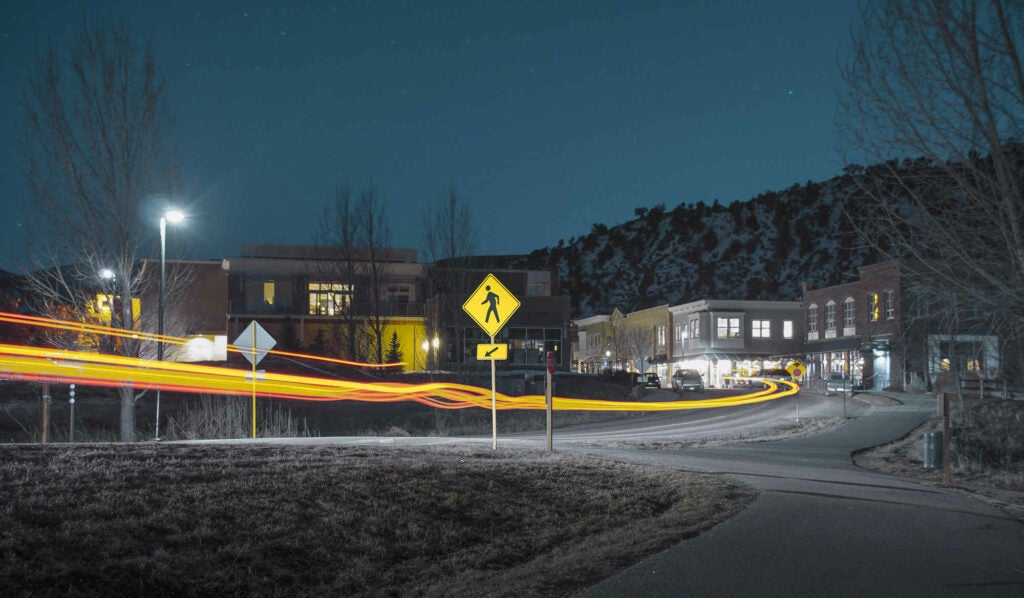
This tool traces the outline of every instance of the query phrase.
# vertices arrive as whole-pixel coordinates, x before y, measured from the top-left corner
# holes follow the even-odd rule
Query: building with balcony
[[[353,249],[346,252],[334,247],[254,244],[243,244],[240,256],[222,259],[222,268],[227,275],[227,338],[232,341],[252,320],[257,320],[280,344],[292,337],[296,344],[306,347],[331,347],[331,353],[374,361],[375,333],[367,337],[368,330],[378,330],[385,346],[395,334],[408,368],[425,368],[427,352],[421,346],[426,339],[423,282],[426,265],[417,262],[417,250],[403,248]]]
[[[803,333],[802,326],[803,310],[800,302],[731,300],[701,300],[670,307],[672,334],[669,361],[672,369],[692,369],[700,371],[707,387],[724,387],[731,377],[753,375],[768,369],[783,367],[795,358],[802,358]]]

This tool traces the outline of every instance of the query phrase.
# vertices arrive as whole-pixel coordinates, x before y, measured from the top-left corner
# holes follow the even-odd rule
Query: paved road
[[[910,397],[905,405],[887,408],[871,407],[855,421],[830,433],[786,441],[669,452],[586,449],[610,457],[724,474],[761,489],[761,494],[751,507],[707,532],[645,560],[581,593],[584,597],[671,596],[1024,596],[1024,526],[992,506],[924,484],[864,471],[851,465],[850,452],[901,437],[934,411],[933,399]]]

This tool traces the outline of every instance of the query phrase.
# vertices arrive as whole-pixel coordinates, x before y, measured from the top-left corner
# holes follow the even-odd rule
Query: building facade
[[[940,294],[912,283],[898,261],[888,261],[860,267],[857,281],[820,289],[804,289],[807,365],[810,379],[822,378],[834,373],[848,375],[855,387],[867,389],[886,389],[931,388],[940,373],[957,373],[962,378],[996,378],[1000,369],[1001,347],[999,335],[984,314],[944,302]]]
[[[424,265],[417,262],[416,249],[381,248],[372,253],[358,249],[343,254],[337,248],[312,246],[244,244],[240,256],[222,259],[222,268],[227,276],[226,335],[232,342],[251,321],[257,321],[286,349],[287,340],[303,347],[331,348],[333,353],[376,362],[378,332],[385,352],[394,335],[408,369],[426,368],[428,352],[421,345],[428,337],[425,331]]]
[[[731,378],[754,375],[769,369],[785,367],[789,362],[802,357],[802,307],[801,302],[728,300],[702,300],[669,307],[672,324],[672,342],[670,362],[673,369],[693,369],[702,373],[706,387],[725,387]]]
[[[850,283],[819,289],[803,288],[805,311],[806,343],[804,347],[809,380],[825,378],[834,373],[848,376],[855,386],[884,389],[903,379],[902,304],[903,292],[899,262],[891,261],[859,268],[859,279]]]

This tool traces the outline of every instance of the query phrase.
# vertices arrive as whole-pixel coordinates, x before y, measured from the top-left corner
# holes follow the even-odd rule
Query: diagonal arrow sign
[[[491,349],[484,354],[489,357],[499,350],[500,347],[496,346]]]

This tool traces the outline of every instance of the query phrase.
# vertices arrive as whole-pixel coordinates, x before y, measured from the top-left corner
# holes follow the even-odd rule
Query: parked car
[[[697,370],[689,369],[682,369],[674,372],[671,381],[673,390],[680,392],[689,390],[694,391],[699,391],[704,390],[704,383],[700,374]]]
[[[648,388],[661,388],[660,377],[655,373],[648,373],[646,374],[634,374],[634,385],[647,387]]]
[[[848,393],[853,391],[853,383],[851,379],[848,375],[841,373],[835,372],[830,374],[826,381],[826,397],[834,393]]]

